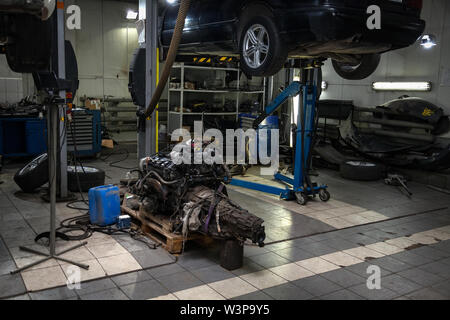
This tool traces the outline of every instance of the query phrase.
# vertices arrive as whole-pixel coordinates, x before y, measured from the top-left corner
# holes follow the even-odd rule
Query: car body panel
[[[271,1],[200,0],[193,1],[186,20],[187,24],[180,45],[180,53],[199,54],[223,54],[238,55],[238,28],[241,14],[250,4],[259,3],[264,5],[272,11],[280,33],[288,47],[290,57],[300,57],[323,56],[336,58],[341,54],[354,54],[379,53],[409,46],[417,40],[425,28],[425,22],[420,19],[420,10],[407,9],[404,5],[391,0],[354,1],[344,0],[311,0],[297,1],[277,0]],[[178,10],[178,6],[170,6],[166,9],[161,34],[161,43],[164,48],[168,47],[172,36]],[[382,30],[369,30],[366,25],[368,15],[366,11],[369,4],[379,4],[382,10]]]

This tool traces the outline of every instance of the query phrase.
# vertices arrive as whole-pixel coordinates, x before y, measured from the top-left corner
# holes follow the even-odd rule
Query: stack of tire
[[[26,193],[31,193],[49,182],[49,170],[48,155],[45,153],[34,159],[16,173],[14,177],[14,180],[19,187]],[[68,186],[69,191],[74,192],[88,192],[90,188],[105,185],[105,173],[103,170],[91,167],[81,166],[68,166],[67,170]]]

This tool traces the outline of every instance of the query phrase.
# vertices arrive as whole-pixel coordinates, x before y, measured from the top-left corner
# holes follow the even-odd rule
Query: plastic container
[[[119,217],[121,213],[120,204],[120,196],[119,189],[117,186],[110,185],[106,186],[102,186],[93,188],[89,190],[89,199],[90,219],[91,223],[102,227],[110,225],[117,223]]]

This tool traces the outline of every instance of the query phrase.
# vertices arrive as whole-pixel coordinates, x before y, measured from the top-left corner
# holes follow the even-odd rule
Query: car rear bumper
[[[297,46],[303,43],[320,42],[325,42],[350,39],[355,38],[359,43],[382,44],[386,44],[390,45],[392,49],[396,49],[408,46],[414,43],[422,33],[425,27],[425,22],[417,17],[405,14],[386,12],[381,13],[381,30],[369,30],[367,26],[367,20],[369,16],[365,11],[358,9],[322,6],[321,8],[313,7],[308,10],[303,9],[294,9],[287,12],[276,12],[277,19],[280,29],[287,42],[292,46]]]

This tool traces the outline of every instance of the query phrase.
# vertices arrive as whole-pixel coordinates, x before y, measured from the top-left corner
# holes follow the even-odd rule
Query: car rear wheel
[[[47,70],[50,62],[52,47],[52,20],[42,21],[38,17],[27,14],[18,14],[13,16],[11,26],[10,26],[12,34],[11,36],[12,40],[6,47],[6,56],[8,64],[12,71],[19,73],[30,73],[37,71]]]
[[[253,76],[271,76],[278,72],[283,66],[287,58],[288,52],[285,44],[281,37],[273,15],[267,8],[262,5],[250,5],[244,12],[241,17],[239,32],[239,40],[241,68],[246,75]]]
[[[343,78],[347,80],[361,80],[366,78],[373,74],[378,67],[379,66],[381,57],[380,54],[366,54],[368,55],[363,55],[359,62],[360,63],[349,63],[341,62],[334,60],[332,62],[334,70]]]

